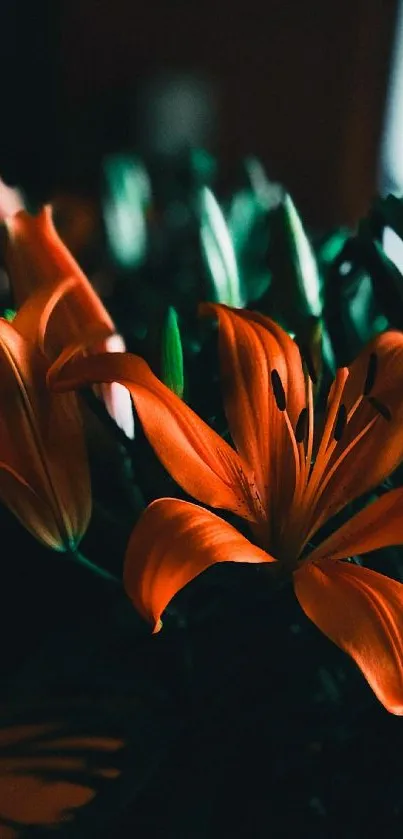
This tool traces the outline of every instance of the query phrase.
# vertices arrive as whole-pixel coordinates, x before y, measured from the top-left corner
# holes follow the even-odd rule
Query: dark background
[[[18,1],[1,3],[0,22],[4,86],[1,114],[0,167],[6,180],[20,183],[36,198],[49,197],[56,188],[91,189],[96,180],[101,156],[107,151],[148,146],[143,127],[152,80],[176,76],[196,77],[211,92],[213,103],[206,139],[230,179],[240,156],[254,152],[266,164],[269,175],[286,183],[309,223],[322,228],[334,223],[353,224],[366,210],[376,190],[379,146],[391,56],[397,2],[376,0],[299,0],[238,3],[208,0],[200,4],[174,0],[138,4],[129,0],[78,0],[26,3]]]

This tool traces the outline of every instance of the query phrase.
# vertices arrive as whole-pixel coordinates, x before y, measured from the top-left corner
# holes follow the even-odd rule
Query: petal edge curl
[[[153,633],[158,632],[161,627],[160,617],[170,600],[189,582],[213,564],[224,561],[254,563],[273,562],[274,558],[251,543],[234,528],[211,512],[191,503],[174,499],[166,498],[155,501],[145,510],[131,535],[126,552],[123,578],[126,592],[141,615],[154,625]]]
[[[351,564],[328,559],[315,563],[307,560],[294,575],[294,587],[297,598],[304,612],[325,635],[353,658],[379,700],[389,712],[403,716],[403,585],[376,572]]]

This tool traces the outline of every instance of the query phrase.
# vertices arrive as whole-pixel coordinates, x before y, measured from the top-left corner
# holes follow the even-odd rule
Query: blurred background
[[[229,0],[196,4],[180,0],[159,0],[141,5],[128,0],[39,0],[32,5],[18,0],[0,5],[0,25],[4,82],[0,145],[0,170],[7,182],[21,185],[33,201],[51,197],[57,192],[93,192],[98,182],[102,157],[112,152],[133,151],[163,166],[187,147],[203,147],[219,157],[223,184],[233,182],[241,158],[248,153],[259,156],[270,178],[286,184],[307,222],[320,230],[336,224],[353,225],[365,211],[379,187],[398,189],[403,179],[403,161],[400,157],[400,135],[403,122],[403,68],[400,59],[402,39],[398,0],[305,0],[234,3]]]

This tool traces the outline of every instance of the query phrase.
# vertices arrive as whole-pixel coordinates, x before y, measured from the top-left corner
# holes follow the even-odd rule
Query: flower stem
[[[65,556],[80,565],[85,567],[95,575],[102,578],[117,587],[122,587],[122,581],[117,576],[95,564],[82,555],[78,550],[72,550],[65,553]]]

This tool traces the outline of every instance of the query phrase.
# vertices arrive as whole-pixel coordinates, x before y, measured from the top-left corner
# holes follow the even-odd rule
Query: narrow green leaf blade
[[[200,191],[200,204],[201,226],[200,232],[202,251],[209,273],[215,301],[236,307],[242,307],[244,303],[240,277],[233,244],[223,213],[212,191],[207,187],[203,187]]]
[[[163,329],[162,338],[162,379],[167,386],[177,395],[182,399],[184,392],[184,374],[183,353],[181,337],[176,310],[172,307],[169,307]]]

